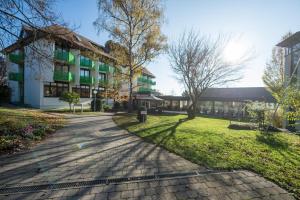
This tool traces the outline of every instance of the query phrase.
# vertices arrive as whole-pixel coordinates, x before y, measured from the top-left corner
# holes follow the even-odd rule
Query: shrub
[[[96,111],[101,111],[102,109],[102,100],[98,98],[96,100]],[[91,110],[94,111],[94,106],[95,100],[93,99],[91,103]]]
[[[252,130],[256,129],[256,126],[255,126],[251,124],[231,124],[227,127],[230,129],[239,130]]]
[[[128,108],[128,102],[126,101],[122,101],[122,105],[124,110],[127,110]]]
[[[1,96],[0,101],[0,103],[8,103],[10,101],[10,97],[11,91],[9,87],[5,85],[6,86],[0,86],[0,98]]]
[[[71,107],[72,104],[77,104],[80,100],[80,95],[78,93],[74,92],[64,92],[60,98],[61,101],[64,101],[68,103],[69,104],[70,112],[72,108]]]
[[[104,112],[108,112],[111,111],[112,107],[110,105],[106,104],[104,104],[103,107]]]
[[[120,103],[116,101],[115,103],[114,101],[114,104],[113,109],[117,111],[120,110],[121,105],[120,104]]]
[[[4,121],[0,124],[0,135],[18,135],[22,136],[24,128],[26,128],[27,124],[25,121],[23,121],[12,119],[8,119]]]

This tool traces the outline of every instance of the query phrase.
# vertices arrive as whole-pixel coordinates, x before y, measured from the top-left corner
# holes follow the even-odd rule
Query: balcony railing
[[[54,55],[55,59],[66,62],[66,63],[74,65],[75,63],[75,57],[72,53],[67,51],[55,50],[55,51]]]
[[[94,84],[94,77],[80,76],[80,83],[83,84],[90,84],[88,85],[93,84]]]
[[[14,72],[10,72],[9,75],[9,80],[13,81],[17,81],[22,82],[23,80],[23,73]]]
[[[156,82],[149,78],[143,76],[139,77],[138,77],[137,81],[138,79],[138,83],[143,84],[157,85],[156,84]]]
[[[58,71],[54,71],[54,78],[53,76],[54,81],[63,81],[70,82],[74,80],[74,75],[70,72],[64,72]]]
[[[9,56],[9,60],[14,63],[19,64],[21,64],[24,60],[24,54],[19,52],[20,53],[10,53]]]
[[[109,73],[113,73],[114,71],[114,67],[110,66],[107,64],[100,64],[99,66],[99,70],[100,72]]]
[[[138,92],[141,93],[148,93],[156,91],[155,90],[150,88],[144,87],[139,87]]]
[[[81,58],[80,61],[80,65],[86,67],[93,69],[95,68],[95,62],[92,60],[88,58],[84,57],[85,58]]]

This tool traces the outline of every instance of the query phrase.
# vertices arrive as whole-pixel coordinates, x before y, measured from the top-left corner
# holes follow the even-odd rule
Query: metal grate
[[[69,182],[53,184],[33,185],[26,186],[10,187],[0,187],[0,194],[18,193],[33,192],[43,190],[64,189],[68,188],[77,187],[86,187],[106,184],[121,183],[126,182],[137,181],[158,180],[166,178],[175,178],[184,177],[195,176],[203,174],[220,173],[220,171],[216,172],[212,171],[192,171],[194,172],[172,173],[160,174],[144,176],[129,177],[123,178],[113,178],[94,180],[89,181]],[[231,172],[226,171],[229,173]]]

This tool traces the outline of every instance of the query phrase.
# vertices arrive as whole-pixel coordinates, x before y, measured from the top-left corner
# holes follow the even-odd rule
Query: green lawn
[[[62,117],[51,114],[44,113],[39,110],[29,109],[23,109],[14,107],[12,108],[8,108],[0,107],[0,153],[9,153],[21,150],[22,149],[30,147],[33,143],[42,139],[48,134],[53,132],[64,124],[64,120]]]
[[[114,117],[115,122],[121,127],[126,129],[134,133],[147,140],[163,146],[167,149],[180,155],[187,159],[199,164],[205,165],[212,168],[219,169],[246,169],[254,171],[273,181],[297,195],[300,195],[300,136],[285,133],[275,133],[267,135],[262,134],[258,131],[250,130],[236,130],[228,129],[229,121],[227,120],[199,117],[192,120],[185,120],[186,115],[174,115],[148,116],[148,121],[143,124],[138,124],[135,115],[121,114]]]

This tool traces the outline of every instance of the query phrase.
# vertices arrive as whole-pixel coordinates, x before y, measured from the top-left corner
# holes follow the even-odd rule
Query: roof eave
[[[299,31],[295,33],[294,34],[278,43],[276,46],[280,47],[284,47],[285,48],[290,47],[296,44],[300,43],[300,31]]]

